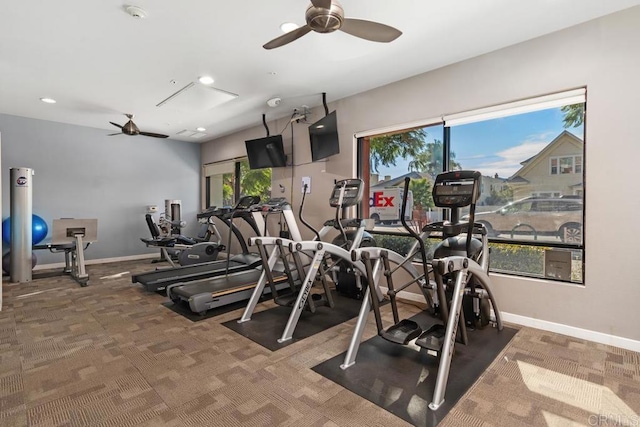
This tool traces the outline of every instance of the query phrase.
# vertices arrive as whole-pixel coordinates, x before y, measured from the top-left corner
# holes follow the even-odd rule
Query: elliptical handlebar
[[[350,246],[348,243],[348,237],[340,219],[340,214],[343,209],[343,203],[344,197],[347,181],[343,180],[339,192],[338,200],[336,206],[336,210],[335,221],[337,224],[342,237],[346,246]]]
[[[408,201],[408,195],[411,178],[405,176],[405,179],[403,195],[401,211],[401,222],[403,226],[409,233],[413,237],[418,241],[423,265],[426,266],[427,264],[426,250],[425,245],[423,240],[408,224],[406,220],[406,212]]]
[[[308,185],[308,184],[305,183],[303,189],[303,193],[301,203],[299,209],[299,215],[298,215],[301,222],[301,223],[311,230],[316,235],[317,241],[321,242],[321,238],[318,231],[309,223],[303,218],[303,209],[305,202]]]
[[[476,203],[477,199],[474,197],[470,206],[470,210],[469,214],[467,234],[466,241],[466,246],[467,256],[471,258],[471,244],[474,227],[475,219],[475,213]],[[474,188],[474,195],[476,191],[476,186],[479,194],[480,181],[480,177],[476,178],[473,184]]]

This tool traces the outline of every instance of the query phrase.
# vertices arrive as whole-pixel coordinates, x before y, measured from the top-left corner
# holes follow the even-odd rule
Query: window
[[[369,193],[368,203],[363,203],[359,213],[362,217],[373,219],[375,225],[372,231],[378,245],[405,255],[414,242],[413,238],[407,236],[401,222],[401,209],[404,198],[404,177],[411,177],[411,182],[407,198],[406,221],[417,230],[428,222],[440,219],[440,211],[435,209],[431,195],[431,188],[434,177],[443,170],[444,159],[443,128],[441,122],[428,125],[405,127],[401,130],[376,133],[359,139],[359,175],[365,182],[365,191]]]
[[[532,197],[549,198],[558,198],[561,196],[561,192],[557,191],[548,191],[546,192],[534,191],[530,193]]]
[[[499,107],[493,108],[489,117],[484,113],[476,115],[470,114],[463,120],[454,120],[450,128],[450,150],[456,153],[457,167],[482,171],[484,181],[503,184],[502,189],[481,194],[481,201],[477,207],[475,220],[484,224],[488,230],[493,247],[502,249],[494,249],[491,258],[491,270],[544,278],[543,252],[550,248],[571,250],[576,267],[572,269],[571,282],[583,283],[582,271],[584,195],[583,165],[584,151],[584,122],[585,102],[579,97],[569,97],[567,102],[558,97],[551,103],[531,103],[525,110],[507,105],[502,111]],[[445,126],[451,123],[445,118]]]
[[[261,200],[268,200],[271,196],[271,182],[272,170],[269,168],[250,170],[247,158],[244,158],[236,160],[205,165],[204,171],[205,177],[205,207],[218,206],[231,206],[235,204],[240,196],[249,195],[257,195],[261,197]]]
[[[582,172],[582,155],[574,156],[554,157],[550,158],[550,171],[551,175],[564,174],[574,174],[572,173],[581,174]]]
[[[583,283],[584,143],[585,89],[541,97],[444,117],[444,123],[401,131],[381,133],[360,139],[361,176],[369,181],[372,191],[388,191],[383,187],[397,186],[406,175],[425,180],[425,198],[412,186],[413,206],[411,220],[419,229],[418,217],[422,222],[440,220],[440,214],[429,199],[434,175],[444,170],[479,170],[482,174],[482,192],[476,208],[476,221],[485,224],[494,248],[491,258],[492,271],[545,278],[543,256],[548,249],[571,251],[573,264],[571,282]],[[384,218],[372,203],[363,209],[366,216],[376,220],[375,232],[402,231],[398,226],[399,216],[397,211]],[[418,134],[418,150],[411,151],[409,143]],[[418,206],[423,212],[417,216]]]

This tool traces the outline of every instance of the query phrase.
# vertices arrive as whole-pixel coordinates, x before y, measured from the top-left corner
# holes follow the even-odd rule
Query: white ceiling
[[[345,16],[380,22],[400,29],[404,34],[392,43],[384,44],[366,41],[341,32],[326,34],[311,33],[288,45],[269,51],[262,48],[264,43],[282,34],[278,26],[285,21],[303,25],[307,0],[132,0],[128,3],[117,0],[3,1],[0,11],[0,113],[22,116],[105,129],[105,134],[119,130],[107,122],[126,123],[123,113],[134,113],[140,130],[168,134],[173,139],[201,142],[261,123],[263,112],[269,120],[291,115],[295,107],[321,105],[321,93],[326,91],[329,102],[545,34],[639,4],[637,0],[342,0]],[[240,96],[216,106],[199,101],[196,95],[209,92],[198,84],[188,99],[180,96],[160,107],[155,105],[204,74],[215,77],[214,87]],[[134,19],[123,10],[125,4],[134,4],[149,13],[145,19]],[[201,139],[175,135],[185,129],[194,131],[199,125],[207,129]],[[277,108],[268,107],[266,101],[273,97],[283,98]],[[41,97],[53,97],[58,103],[50,105],[40,102]]]

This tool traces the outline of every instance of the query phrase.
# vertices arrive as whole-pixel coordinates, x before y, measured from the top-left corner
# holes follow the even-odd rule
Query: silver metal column
[[[10,226],[10,280],[12,283],[19,282],[30,282],[32,279],[32,212],[33,178],[34,172],[31,168],[10,168]]]

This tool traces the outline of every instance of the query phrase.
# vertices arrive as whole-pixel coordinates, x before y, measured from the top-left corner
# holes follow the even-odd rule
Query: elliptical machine
[[[291,307],[292,310],[282,335],[278,342],[282,343],[291,340],[302,310],[306,309],[314,312],[317,305],[333,306],[333,301],[326,279],[326,274],[332,274],[335,282],[339,281],[340,265],[350,261],[350,250],[357,248],[365,242],[370,246],[375,244],[370,234],[365,231],[365,223],[362,219],[344,218],[344,208],[356,205],[362,200],[363,190],[363,181],[359,179],[348,179],[336,182],[330,198],[330,205],[336,209],[335,219],[326,221],[321,231],[315,230],[302,216],[304,197],[300,210],[300,221],[313,231],[316,237],[310,241],[299,241],[281,238],[258,237],[250,239],[250,244],[258,246],[263,262],[265,278],[257,284],[241,318],[237,322],[242,323],[250,321],[253,313],[265,290],[265,286],[269,285],[274,302],[279,305]],[[303,278],[300,289],[293,286],[291,295],[281,295],[273,288],[269,270],[274,264],[276,259],[280,258],[284,266],[289,264],[288,255],[293,258],[298,277]],[[340,244],[323,243],[322,238],[333,229],[338,229],[341,234],[334,240]],[[311,295],[311,288],[317,278],[321,281],[324,293]],[[353,284],[359,286],[359,275],[353,270]],[[301,255],[310,256],[312,262],[305,264],[302,260]],[[266,246],[276,246],[270,255]],[[362,289],[358,289],[358,294],[362,295]],[[351,264],[348,269],[354,269]]]
[[[406,200],[403,204],[401,217],[404,228],[418,241],[425,275],[397,287],[393,283],[388,251],[380,250],[375,259],[368,250],[359,253],[366,270],[371,301],[364,300],[353,337],[341,368],[346,369],[354,364],[370,306],[373,310],[379,335],[387,341],[402,345],[412,342],[440,359],[435,389],[429,408],[436,411],[443,403],[454,346],[460,331],[460,342],[467,344],[467,323],[463,309],[463,299],[469,299],[472,310],[470,316],[474,326],[486,325],[492,305],[498,332],[503,329],[500,312],[491,291],[488,273],[489,255],[487,231],[483,225],[474,223],[475,205],[480,193],[481,173],[476,171],[453,171],[439,174],[436,178],[432,192],[434,202],[436,206],[449,209],[451,213],[451,220],[425,225],[421,237],[405,222]],[[408,319],[400,320],[396,300],[397,293],[414,283],[419,284],[427,303],[441,319],[444,324],[436,324],[424,331],[415,321]],[[390,327],[384,329],[380,312],[381,290],[376,277],[385,277],[394,321]],[[428,264],[423,237],[429,238],[432,233],[438,233],[443,239],[435,248],[433,260]],[[469,222],[460,222],[460,209],[470,205]],[[431,267],[434,282],[424,280]],[[405,195],[408,188],[410,179],[405,178]],[[435,289],[435,302],[429,295]]]
[[[376,242],[372,235],[365,230],[365,221],[360,218],[346,218],[346,210],[358,204],[363,200],[364,184],[361,179],[347,179],[336,182],[329,201],[330,206],[336,209],[335,218],[325,222],[323,227],[332,227],[341,233],[333,239],[331,243],[346,250],[350,250],[358,248],[376,246]],[[356,299],[362,299],[364,292],[363,286],[352,265],[344,262],[338,262],[336,268],[333,269],[333,278],[337,292],[345,296]],[[302,206],[301,204],[300,217],[302,222],[318,236],[320,234],[302,219]]]

